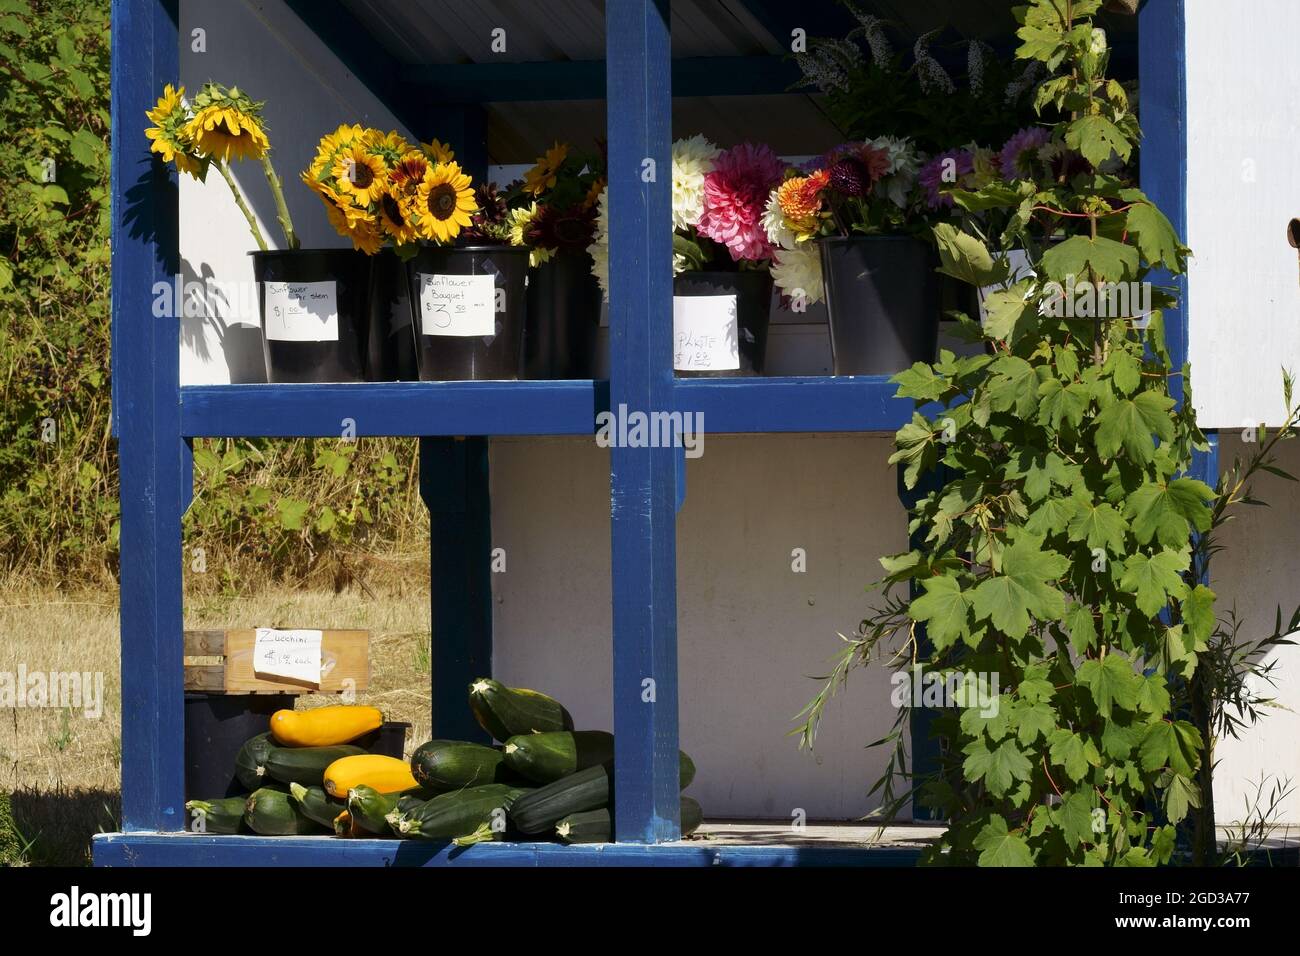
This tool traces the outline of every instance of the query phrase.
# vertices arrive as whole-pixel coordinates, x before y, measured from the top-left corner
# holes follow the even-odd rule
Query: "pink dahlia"
[[[941,191],[944,186],[960,184],[963,178],[974,172],[974,156],[969,150],[953,149],[935,156],[921,168],[918,174],[918,180],[924,189],[928,207],[933,210],[952,208],[955,200]]]
[[[697,227],[699,233],[727,247],[734,261],[767,259],[772,255],[773,249],[761,220],[772,191],[782,181],[785,165],[768,146],[744,143],[720,154],[704,181],[704,210]]]
[[[1026,153],[1036,151],[1050,141],[1052,132],[1042,127],[1030,127],[1021,130],[1011,136],[1001,150],[999,163],[1004,177],[1008,180],[1015,180],[1031,174],[1033,169],[1026,164]]]

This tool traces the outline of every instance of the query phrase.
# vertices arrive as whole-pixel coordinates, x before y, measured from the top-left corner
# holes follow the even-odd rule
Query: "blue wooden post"
[[[179,393],[179,317],[153,315],[155,282],[169,288],[178,267],[178,211],[176,183],[165,167],[151,158],[144,111],[152,107],[165,84],[178,78],[177,0],[112,0],[112,312],[121,480],[122,824],[125,831],[184,829],[184,773],[181,551],[181,517],[191,473],[189,447],[181,437]]]
[[[430,513],[431,551],[431,645],[432,738],[491,742],[472,716],[468,704],[468,687],[474,678],[491,675],[492,638],[490,505],[488,494],[488,456],[486,437],[460,439],[427,437],[420,440],[420,489]]]
[[[609,0],[606,7],[610,227],[611,407],[615,413],[673,411],[671,276],[671,105],[669,0]],[[679,837],[678,700],[677,696],[675,518],[677,485],[675,448],[616,448],[611,449],[614,726],[616,739],[615,836],[619,842],[664,842]]]

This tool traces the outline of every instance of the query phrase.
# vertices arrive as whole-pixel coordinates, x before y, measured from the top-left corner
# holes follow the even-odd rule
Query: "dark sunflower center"
[[[404,220],[398,203],[391,195],[383,195],[380,200],[381,206],[385,216],[395,225],[400,226],[404,224]]]
[[[434,187],[430,190],[427,205],[429,211],[436,219],[443,220],[450,219],[456,209],[456,191],[451,185],[443,183]]]
[[[351,168],[350,172],[353,185],[360,189],[368,188],[374,180],[374,175],[369,166],[364,164],[354,163]]]

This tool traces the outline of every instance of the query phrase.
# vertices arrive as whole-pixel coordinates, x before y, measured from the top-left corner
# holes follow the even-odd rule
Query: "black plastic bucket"
[[[366,372],[368,381],[376,382],[399,381],[414,381],[418,379],[415,354],[415,339],[412,328],[414,319],[405,264],[392,249],[384,249],[373,258],[369,280],[367,352]]]
[[[235,777],[235,761],[240,748],[248,739],[269,730],[271,716],[277,709],[294,709],[294,695],[266,694],[216,694],[186,693],[184,703],[185,792],[188,799],[205,799],[243,794],[246,790]]]
[[[674,299],[698,297],[736,297],[736,337],[738,369],[694,370],[682,367],[692,364],[691,355],[693,347],[675,320],[674,335],[674,367],[676,376],[685,378],[702,377],[733,377],[762,375],[765,361],[772,292],[772,279],[768,270],[730,272],[685,272],[674,278]]]
[[[412,725],[410,723],[386,721],[377,729],[356,740],[354,744],[363,748],[370,753],[404,759],[406,737]]]
[[[276,250],[251,252],[258,291],[268,383],[314,382],[357,382],[365,380],[366,339],[369,318],[367,306],[370,260],[363,252],[347,249],[316,249],[308,250]],[[303,315],[317,296],[320,313]],[[337,313],[337,327],[326,321],[325,311]],[[301,336],[299,340],[286,339],[284,335]],[[300,288],[267,288],[284,285]]]
[[[591,271],[592,259],[585,251],[560,251],[528,273],[526,322],[524,336],[525,376],[530,379],[588,379],[594,377],[597,361],[596,350],[602,295],[599,284]]]
[[[524,247],[496,246],[470,246],[455,248],[424,246],[406,265],[415,320],[416,354],[419,377],[425,381],[469,380],[513,380],[521,377],[528,252]],[[492,279],[490,291],[483,283],[458,281],[458,277],[487,277]],[[464,335],[466,328],[479,330]]]
[[[819,240],[829,324],[833,366],[835,375],[891,375],[917,362],[932,362],[935,356],[941,300],[937,254],[926,242],[903,236],[828,237]]]

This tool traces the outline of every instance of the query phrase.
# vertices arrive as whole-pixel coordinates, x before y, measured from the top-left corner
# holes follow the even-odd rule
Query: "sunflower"
[[[419,145],[425,156],[437,163],[442,164],[452,163],[456,155],[449,145],[445,144],[434,138],[429,143]]]
[[[539,158],[536,165],[524,174],[524,190],[534,196],[539,195],[547,189],[556,187],[559,169],[568,157],[568,146],[557,142],[545,155]]]
[[[159,154],[165,163],[174,163],[178,170],[201,180],[206,174],[208,159],[195,154],[193,144],[185,135],[185,128],[190,119],[189,111],[184,102],[184,86],[176,90],[168,83],[153,110],[146,111],[146,117],[156,125],[145,130],[146,137],[152,141],[151,151]]]
[[[269,142],[260,122],[261,104],[254,102],[236,88],[226,89],[215,83],[208,83],[194,99],[194,114],[185,127],[185,135],[194,145],[199,154],[227,163],[233,159],[261,159],[269,149]]]
[[[358,206],[370,206],[388,189],[389,171],[382,157],[371,152],[361,143],[355,143],[340,151],[335,158],[331,171],[337,183],[337,192],[350,197]]]
[[[529,238],[535,220],[539,215],[542,208],[535,201],[528,206],[511,209],[506,222],[510,244],[519,247],[529,247],[530,265],[535,267],[551,258],[554,249],[539,247],[530,243]]]
[[[595,208],[599,200],[607,185],[607,180],[602,176],[593,181],[585,198],[583,203],[583,207],[588,209]]]
[[[386,191],[378,198],[376,217],[383,233],[394,240],[395,244],[402,245],[415,241],[417,234],[409,213],[409,206],[405,204],[391,191]]]
[[[440,243],[448,243],[473,222],[471,216],[477,209],[469,176],[463,173],[458,164],[452,162],[430,166],[419,186],[415,206],[418,213],[416,228],[421,237]]]

